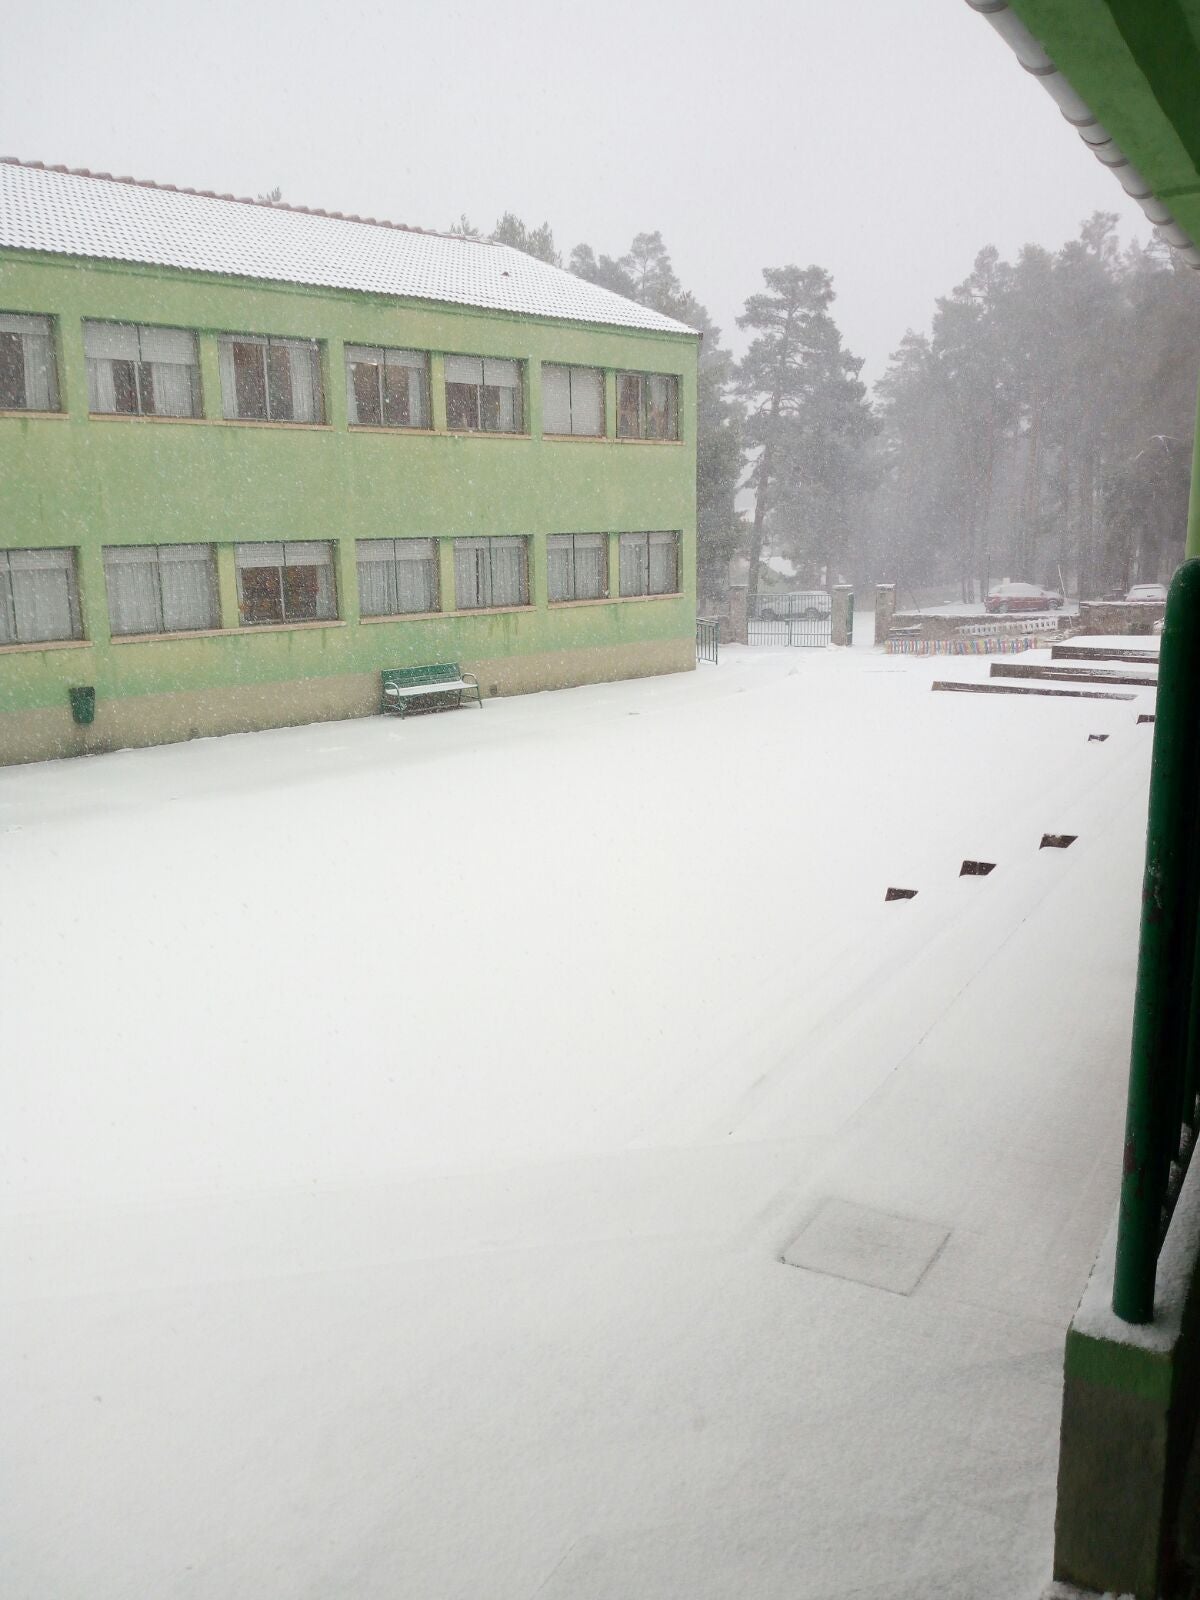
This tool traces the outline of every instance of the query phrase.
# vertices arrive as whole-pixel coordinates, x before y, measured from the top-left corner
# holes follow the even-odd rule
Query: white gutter
[[[1167,207],[1156,197],[1147,181],[1127,158],[1005,0],[965,0],[969,7],[983,16],[1011,48],[1023,68],[1038,79],[1097,159],[1111,170],[1127,194],[1136,201],[1159,234],[1189,266],[1200,270],[1200,249],[1174,219]]]

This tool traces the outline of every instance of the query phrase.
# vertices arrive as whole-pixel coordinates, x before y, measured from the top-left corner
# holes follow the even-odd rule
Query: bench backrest
[[[393,684],[400,688],[420,686],[430,684],[456,682],[461,676],[460,664],[455,663],[444,663],[399,669],[386,669],[381,673],[383,685]]]

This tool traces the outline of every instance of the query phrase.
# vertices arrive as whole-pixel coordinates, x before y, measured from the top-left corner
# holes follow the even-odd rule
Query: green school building
[[[455,661],[478,677],[484,697],[690,668],[694,665],[696,377],[698,335],[679,323],[509,248],[377,222],[0,160],[0,764],[378,711],[381,669]]]

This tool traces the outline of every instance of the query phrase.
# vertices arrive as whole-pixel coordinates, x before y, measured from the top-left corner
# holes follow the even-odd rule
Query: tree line
[[[622,256],[608,256],[581,242],[563,263],[548,222],[532,229],[509,211],[487,235],[684,322],[702,333],[698,401],[698,582],[702,598],[719,603],[734,555],[746,557],[750,592],[758,590],[768,554],[792,561],[798,583],[895,581],[903,588],[953,585],[964,600],[980,598],[1005,576],[1093,596],[1168,577],[1182,554],[1187,511],[1200,332],[1200,282],[1159,243],[1121,245],[1114,214],[1096,213],[1057,253],[1029,244],[1010,263],[990,245],[979,252],[969,277],[936,301],[929,334],[906,332],[870,397],[860,375],[863,361],[846,350],[831,309],[835,298],[832,277],[820,266],[769,267],[737,320],[749,341],[736,362],[704,306],[679,282],[660,232],[638,233]],[[483,238],[464,215],[450,231]],[[739,514],[736,500],[745,488],[754,510]]]

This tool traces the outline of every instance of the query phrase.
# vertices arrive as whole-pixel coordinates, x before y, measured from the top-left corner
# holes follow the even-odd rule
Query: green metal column
[[[1200,557],[1200,392],[1198,392],[1190,490],[1186,546],[1185,553],[1187,558]]]
[[[1170,1161],[1176,1149],[1187,1043],[1196,911],[1192,864],[1196,817],[1200,715],[1200,559],[1182,564],[1171,584],[1161,648],[1128,1100],[1113,1302],[1115,1314],[1134,1324],[1152,1321],[1155,1278]]]

